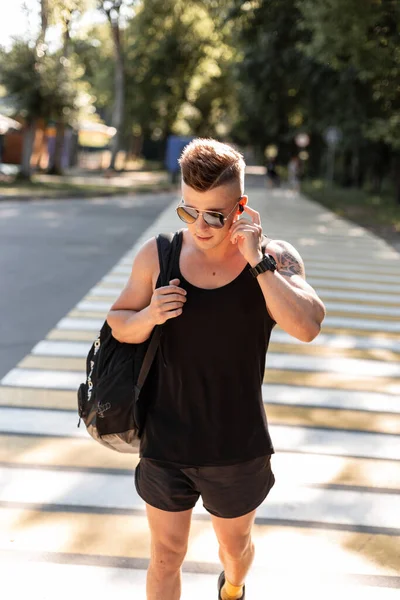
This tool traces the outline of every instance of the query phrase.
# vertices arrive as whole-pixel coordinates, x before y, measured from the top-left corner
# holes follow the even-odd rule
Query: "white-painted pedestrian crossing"
[[[328,313],[321,333],[310,345],[296,340],[277,327],[272,334],[262,395],[275,451],[272,461],[277,483],[259,509],[254,534],[257,552],[252,573],[248,580],[249,598],[258,596],[260,586],[279,599],[291,596],[326,599],[358,595],[368,600],[393,600],[400,592],[400,513],[397,506],[400,482],[400,254],[364,230],[342,220],[312,202],[279,190],[270,192],[273,204],[279,196],[279,208],[268,211],[263,190],[251,190],[251,204],[268,224],[268,236],[293,242],[303,256],[309,281],[325,301]],[[133,476],[138,455],[120,456],[93,442],[83,425],[77,428],[76,389],[84,378],[85,359],[108,311],[128,280],[134,255],[143,242],[159,232],[178,228],[173,210],[168,209],[123,257],[31,351],[29,355],[0,381],[0,564],[7,564],[8,581],[15,580],[22,568],[29,585],[21,577],[18,599],[29,595],[32,600],[47,600],[45,593],[40,595],[40,579],[53,578],[59,599],[78,593],[68,578],[77,577],[80,594],[94,594],[101,600],[120,593],[145,600],[145,575],[151,546],[144,504],[135,491]],[[196,506],[187,558],[182,600],[216,597],[216,575],[219,571],[218,550],[210,522],[200,500]]]
[[[84,473],[46,469],[0,468],[0,503],[49,505],[54,504],[85,507],[92,507],[94,496],[96,500],[95,507],[113,510],[139,510],[144,512],[145,506],[133,486],[133,475]],[[277,482],[267,499],[260,506],[257,513],[258,519],[305,521],[312,523],[319,523],[323,521],[330,524],[393,529],[398,529],[400,535],[400,513],[398,509],[398,498],[393,494],[360,492],[293,486]],[[207,514],[200,500],[194,510],[194,514]],[[107,495],[101,492],[107,489]]]
[[[265,403],[300,405],[328,408],[367,411],[396,413],[400,414],[400,398],[394,395],[369,392],[360,392],[352,390],[322,389],[311,387],[285,385],[263,384],[263,398]]]
[[[389,459],[400,460],[400,447],[397,436],[370,432],[352,432],[340,430],[328,430],[316,427],[301,427],[269,424],[276,451],[288,452],[293,451],[343,456],[369,457],[379,459]],[[61,436],[77,438],[85,438],[89,437],[83,425],[77,427],[78,419],[77,414],[70,412],[43,410],[7,408],[0,407],[0,413],[1,419],[0,432],[24,435],[53,436]]]
[[[379,315],[393,317],[400,317],[400,307],[389,307],[377,305],[363,305],[361,306],[354,303],[336,302],[326,302],[325,304],[328,311],[335,311],[353,313],[364,314]],[[77,304],[77,310],[82,311],[92,311],[101,313],[108,312],[111,307],[111,302],[91,301],[85,301]]]
[[[394,301],[397,301],[400,291],[400,285],[392,283],[377,283],[374,278],[370,281],[346,280],[340,281],[322,276],[318,277],[312,275],[306,279],[312,285],[318,287],[325,287],[335,289],[347,289],[362,290],[368,292],[372,291],[377,292],[381,291],[385,293],[392,293],[394,296]],[[124,283],[127,281],[122,277],[114,277],[114,283]],[[106,278],[104,281],[108,281]]]
[[[340,349],[359,349],[363,350],[367,349],[386,350],[390,350],[394,352],[400,353],[400,339],[392,338],[379,337],[379,334],[373,337],[365,336],[337,334],[326,334],[322,332],[319,336],[310,343],[310,346],[320,347],[321,346]],[[272,332],[271,341],[298,346],[304,347],[304,343],[290,336],[282,330],[277,329]]]

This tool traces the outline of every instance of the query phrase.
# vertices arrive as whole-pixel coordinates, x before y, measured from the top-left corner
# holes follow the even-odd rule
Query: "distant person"
[[[269,158],[267,161],[266,166],[266,170],[267,180],[269,187],[279,187],[280,183],[280,178],[278,173],[277,172],[276,167],[276,163],[275,159]]]
[[[300,161],[297,156],[293,156],[288,164],[288,183],[291,190],[299,192],[300,188]]]
[[[193,509],[200,496],[211,520],[219,545],[219,554],[223,568],[218,580],[218,600],[245,600],[245,578],[255,557],[251,533],[257,509],[264,501],[275,482],[270,460],[274,450],[268,428],[262,394],[266,354],[272,329],[276,323],[292,337],[309,342],[318,335],[325,310],[315,291],[305,280],[304,264],[298,252],[287,242],[264,237],[259,213],[249,206],[244,189],[245,164],[242,155],[229,146],[213,140],[195,139],[184,149],[180,159],[182,178],[182,197],[176,211],[186,227],[181,234],[180,254],[174,261],[169,286],[155,288],[160,269],[155,238],[149,239],[137,254],[127,286],[112,307],[107,319],[114,335],[120,342],[137,343],[148,339],[155,325],[164,324],[160,347],[153,366],[153,375],[147,392],[149,403],[135,476],[136,490],[145,503],[151,535],[151,555],[147,578],[147,600],[179,600],[181,596],[181,567],[186,554]],[[267,597],[260,589],[258,599]],[[239,219],[244,211],[249,219]]]

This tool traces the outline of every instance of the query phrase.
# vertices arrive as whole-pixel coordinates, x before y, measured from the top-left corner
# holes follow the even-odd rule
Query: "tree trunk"
[[[42,43],[44,43],[47,30],[48,26],[48,0],[41,0],[41,5],[40,3],[41,11],[41,30],[37,44]]]
[[[115,60],[115,65],[114,94],[115,92],[112,122],[112,126],[117,130],[111,142],[111,157],[109,169],[115,170],[117,156],[120,148],[121,132],[121,128],[123,123],[124,113],[125,81],[124,63],[123,58],[121,38],[121,34],[118,20],[114,19],[109,14],[109,19],[111,27],[114,44]]]
[[[24,130],[23,137],[23,144],[21,164],[21,168],[19,178],[30,180],[32,173],[31,164],[31,160],[33,149],[35,137],[36,129],[36,125],[34,121],[29,123]]]
[[[49,165],[48,173],[54,175],[63,175],[62,160],[63,147],[64,141],[64,137],[65,125],[59,122],[56,127],[56,133],[55,148],[53,160],[51,165]]]

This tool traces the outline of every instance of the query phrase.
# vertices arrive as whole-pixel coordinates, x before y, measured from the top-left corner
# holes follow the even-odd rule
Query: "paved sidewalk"
[[[261,213],[264,230],[270,237],[290,241],[305,259],[308,280],[318,291],[329,309],[322,333],[312,344],[302,344],[278,329],[273,334],[267,365],[263,395],[276,453],[272,460],[277,483],[259,510],[254,533],[257,550],[253,571],[248,581],[248,599],[260,597],[258,590],[262,584],[262,597],[323,599],[358,596],[373,600],[398,599],[400,583],[400,443],[400,255],[381,240],[357,226],[345,222],[318,205],[286,190],[250,189],[250,205]],[[138,457],[118,455],[95,444],[82,429],[77,429],[75,390],[82,379],[84,358],[109,308],[128,277],[136,246],[115,266],[1,382],[0,389],[0,518],[1,522],[0,555],[3,588],[14,589],[15,600],[29,595],[31,600],[65,599],[90,593],[100,600],[127,593],[137,600],[145,599],[145,570],[149,554],[149,537],[143,504],[134,491],[132,472]],[[183,600],[216,599],[216,575],[219,571],[216,543],[209,520],[199,502],[195,510],[183,582]],[[175,230],[182,225],[173,212],[174,202],[142,236],[139,244],[160,231]]]

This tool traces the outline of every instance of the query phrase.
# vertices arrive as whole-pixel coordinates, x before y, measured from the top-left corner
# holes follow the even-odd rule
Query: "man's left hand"
[[[252,267],[256,265],[262,260],[263,256],[261,245],[263,234],[261,224],[260,214],[245,204],[244,208],[245,212],[251,217],[251,221],[248,219],[240,219],[233,223],[230,229],[231,241],[233,244],[237,244],[239,250],[243,256]]]

